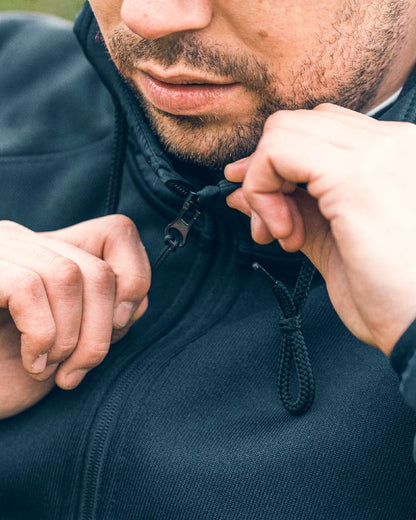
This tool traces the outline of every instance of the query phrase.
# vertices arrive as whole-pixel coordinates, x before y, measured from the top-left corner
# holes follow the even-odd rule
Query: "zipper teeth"
[[[96,506],[98,502],[96,494],[100,485],[94,486],[90,484],[95,480],[94,477],[98,472],[102,461],[102,456],[106,448],[108,441],[108,433],[111,425],[111,421],[117,411],[120,399],[118,393],[116,401],[111,401],[107,409],[107,413],[110,420],[98,428],[95,433],[93,447],[89,450],[87,446],[87,452],[89,451],[90,458],[96,462],[89,464],[84,479],[86,485],[82,487],[83,495],[83,500],[80,509],[80,520],[90,520],[96,517]],[[90,503],[93,507],[89,506]]]
[[[168,188],[169,187],[178,194],[182,196],[187,197],[191,191],[191,190],[186,188],[180,184],[175,182],[176,181],[171,181],[167,183]]]
[[[97,509],[100,498],[98,494],[101,486],[101,473],[103,465],[103,454],[107,451],[110,442],[109,433],[114,421],[114,417],[118,414],[124,396],[133,383],[140,380],[145,373],[149,382],[153,380],[156,374],[184,347],[184,343],[180,341],[168,355],[161,353],[155,360],[152,349],[148,349],[139,365],[135,364],[137,353],[127,359],[124,370],[119,374],[117,379],[118,383],[116,389],[112,391],[104,407],[98,409],[97,422],[93,421],[91,446],[87,446],[87,469],[82,480],[81,494],[82,498],[78,520],[96,520]],[[188,344],[212,328],[212,322],[196,334],[187,339]],[[213,323],[222,317],[218,315]],[[147,393],[148,382],[144,385]]]
[[[111,387],[107,396],[103,397],[103,406],[99,407],[92,423],[90,441],[87,445],[84,457],[84,472],[81,479],[82,485],[80,492],[81,497],[78,514],[79,520],[96,520],[99,506],[104,454],[110,449],[111,438],[110,433],[114,425],[115,418],[120,412],[120,407],[125,396],[129,394],[132,385],[140,381],[145,388],[147,394],[149,384],[163,367],[182,349],[210,329],[223,315],[223,309],[219,315],[217,308],[209,323],[195,333],[176,344],[166,352],[161,350],[156,357],[154,351],[149,347],[163,337],[153,331],[145,350],[139,354],[135,352],[127,358],[115,381],[115,388]],[[202,257],[202,270],[205,274],[212,260],[207,263]],[[179,185],[178,190],[189,195],[190,191]],[[204,274],[200,277],[198,272],[198,285],[205,278]],[[231,260],[228,254],[223,257],[227,262]],[[138,357],[143,357],[138,365],[136,361]],[[142,380],[144,373],[147,377]],[[197,254],[201,255],[201,249]],[[179,323],[175,320],[170,326],[174,323]]]
[[[98,494],[101,486],[101,478],[103,455],[108,449],[109,441],[109,431],[113,424],[114,418],[117,414],[121,405],[123,396],[128,388],[136,381],[142,378],[145,372],[151,381],[162,367],[177,355],[176,349],[163,359],[163,363],[159,363],[152,360],[150,353],[143,360],[144,364],[139,367],[133,363],[124,372],[123,383],[123,387],[118,386],[111,396],[105,408],[98,411],[102,415],[95,430],[91,450],[87,446],[88,460],[89,458],[88,468],[83,479],[82,491],[82,498],[80,510],[79,520],[97,520],[97,509],[100,497]],[[150,356],[150,364],[146,363]]]
[[[96,429],[93,441],[93,446],[89,453],[89,466],[83,481],[83,499],[81,506],[79,520],[92,520],[96,519],[99,498],[97,495],[100,489],[101,483],[101,470],[103,455],[108,448],[109,438],[109,431],[113,423],[114,418],[118,412],[122,398],[126,389],[147,371],[150,376],[154,375],[160,367],[152,367],[150,371],[142,367],[138,367],[134,365],[128,368],[124,374],[123,383],[123,388],[118,387],[109,400],[105,408],[100,410],[102,416]],[[172,353],[164,362],[168,361],[176,353]]]

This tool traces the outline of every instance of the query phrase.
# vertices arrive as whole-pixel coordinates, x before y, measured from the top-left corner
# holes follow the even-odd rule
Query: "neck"
[[[403,43],[402,50],[392,62],[388,69],[375,97],[362,109],[363,114],[371,111],[390,97],[402,88],[416,64],[416,41],[411,40],[409,39]]]

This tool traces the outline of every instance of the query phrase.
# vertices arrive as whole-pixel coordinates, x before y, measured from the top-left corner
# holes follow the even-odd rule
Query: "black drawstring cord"
[[[289,292],[286,286],[281,282],[273,278],[267,270],[258,263],[253,263],[253,269],[258,270],[271,282],[273,291],[280,305],[282,316],[279,322],[282,337],[280,349],[278,371],[278,382],[280,397],[285,408],[294,415],[300,415],[306,413],[313,403],[315,392],[315,385],[313,372],[307,348],[301,328],[302,324],[301,313],[309,291],[315,271],[314,267],[309,260],[305,258],[300,271],[293,296]],[[294,364],[298,379],[298,395],[294,398],[291,391],[291,375],[292,361]]]
[[[314,377],[305,341],[301,330],[302,320],[300,314],[305,303],[315,270],[311,263],[306,258],[300,270],[293,297],[284,284],[274,278],[258,263],[253,264],[253,268],[263,273],[269,281],[281,307],[282,317],[279,322],[282,337],[279,360],[278,377],[279,390],[282,402],[285,408],[293,414],[303,414],[309,409],[313,402],[315,389]],[[124,163],[127,138],[127,125],[121,110],[117,107],[116,111],[113,156],[105,210],[106,214],[112,214],[117,211]],[[165,235],[165,242],[166,246],[155,262],[152,267],[153,273],[161,266],[170,253],[175,251],[185,243],[187,234],[195,221],[200,214],[192,198],[195,194],[190,194],[187,198],[181,212],[177,218],[167,229]],[[298,377],[298,395],[296,400],[292,397],[290,381],[292,360],[294,363]],[[175,229],[175,225],[179,220],[181,224],[180,231],[182,235],[182,241],[178,241],[168,230]],[[189,211],[188,202],[190,202],[191,216],[189,222],[181,219]]]
[[[175,252],[179,246],[179,242],[170,235],[165,236],[165,242],[166,246],[151,266],[152,271],[153,275],[157,270],[164,262],[171,252]]]

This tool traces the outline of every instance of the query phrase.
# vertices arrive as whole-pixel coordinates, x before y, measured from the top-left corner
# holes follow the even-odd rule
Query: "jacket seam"
[[[32,154],[10,155],[0,155],[0,164],[17,163],[50,161],[67,156],[76,155],[81,152],[92,150],[101,146],[106,141],[112,139],[112,133],[99,140],[76,148],[55,152],[49,152],[42,154]]]

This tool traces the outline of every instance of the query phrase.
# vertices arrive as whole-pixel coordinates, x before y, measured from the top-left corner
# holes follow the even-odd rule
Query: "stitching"
[[[108,135],[98,141],[93,142],[78,148],[73,149],[65,151],[54,152],[42,154],[24,155],[10,155],[0,156],[0,164],[31,162],[30,163],[36,162],[49,161],[62,158],[64,156],[68,156],[75,155],[81,152],[92,150],[95,148],[101,147],[104,142],[111,139],[113,135]]]

